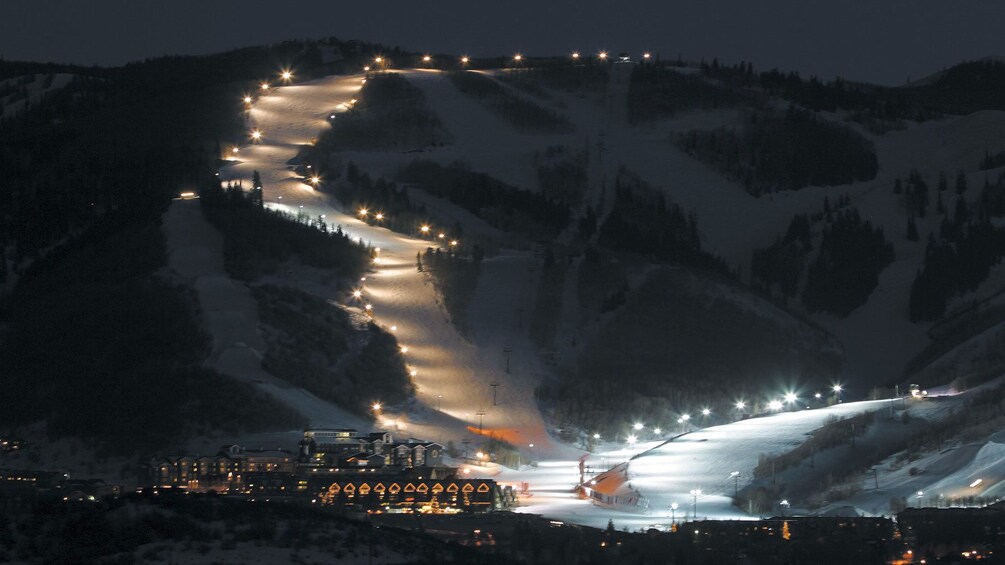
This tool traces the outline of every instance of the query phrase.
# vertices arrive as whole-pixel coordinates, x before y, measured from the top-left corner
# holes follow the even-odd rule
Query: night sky
[[[0,56],[9,60],[36,60],[111,65],[162,54],[199,54],[284,40],[332,36],[381,42],[417,50],[480,55],[522,52],[532,55],[564,53],[572,49],[638,53],[647,48],[665,57],[693,59],[718,57],[724,62],[752,61],[760,70],[777,67],[830,78],[836,76],[895,85],[921,77],[963,60],[1005,54],[1005,2],[962,0],[783,0],[606,1],[592,0],[513,0],[504,2],[328,0],[295,1],[167,0],[156,2],[145,0],[3,0],[0,4]]]

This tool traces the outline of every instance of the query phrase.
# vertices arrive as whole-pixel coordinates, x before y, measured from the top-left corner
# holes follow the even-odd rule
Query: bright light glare
[[[832,389],[835,393],[839,393],[842,392],[843,388],[840,384],[837,384],[833,385]]]
[[[427,63],[431,61],[431,56],[427,55],[426,55],[422,57],[423,62],[427,62]]]
[[[430,227],[428,225],[424,225],[420,227],[420,231],[424,234],[426,234],[430,231]]]
[[[360,298],[362,295],[362,291],[360,290],[354,290],[352,294],[353,294],[354,298]]]
[[[768,405],[769,409],[774,410],[776,411],[781,409],[783,404],[780,400],[771,400]]]
[[[377,213],[375,216],[375,219],[380,220],[382,220],[384,217],[385,216],[381,213]]]
[[[580,53],[578,52],[573,52],[570,56],[574,59],[579,59],[580,57]]]
[[[608,56],[607,52],[603,51],[602,51],[598,54],[598,58],[599,58],[602,60],[606,59]]]
[[[633,429],[638,430],[642,430],[644,426],[642,423],[636,423],[633,425]]]
[[[401,346],[400,351],[401,349],[401,353],[408,353],[409,349],[407,346]]]
[[[358,215],[362,216],[366,216],[368,214],[368,210],[365,208],[363,208],[358,211]]]
[[[365,310],[369,311],[373,309],[373,305],[368,303],[364,307]]]
[[[745,407],[746,406],[744,401],[738,401],[735,403],[735,407],[740,410],[744,409]]]
[[[250,96],[245,96],[242,100],[246,103],[251,103],[252,101],[252,97]]]
[[[288,70],[284,70],[281,75],[284,81],[285,80],[290,80],[292,77],[292,72]]]
[[[382,410],[381,409],[382,405],[378,402],[376,402],[372,405],[372,409],[376,411]]]
[[[374,58],[374,62],[379,64],[383,62],[383,58],[380,56],[378,56]]]
[[[643,54],[643,58],[646,59],[647,59],[651,58],[651,54],[647,52]]]
[[[514,58],[514,60],[518,62],[522,60],[523,57],[522,54],[515,54],[513,58]]]
[[[797,399],[797,395],[794,393],[790,392],[785,395],[785,401],[788,403],[794,403]]]
[[[461,62],[461,63],[465,64],[469,63],[470,59],[468,56],[462,56],[460,60]]]
[[[637,439],[635,435],[629,435],[627,439],[627,443],[631,445],[634,445],[637,441]]]
[[[255,140],[259,140],[262,136],[262,132],[259,130],[253,130],[251,133],[251,138]]]
[[[656,435],[658,435],[662,434],[662,430],[660,427],[656,427],[653,431]]]
[[[271,86],[267,83],[265,83],[263,82],[260,86],[262,90],[268,90],[270,87]]]
[[[239,148],[237,147],[233,147],[231,152],[235,154],[239,152]]]
[[[409,371],[410,376],[414,377],[417,376],[417,370],[413,369]]]
[[[685,422],[689,421],[690,417],[690,415],[688,414],[683,414],[681,417],[681,419]]]
[[[310,179],[310,181],[311,183],[316,185],[317,184],[320,182],[320,178],[317,176],[315,176]]]
[[[705,416],[709,416],[711,412],[712,411],[708,408],[704,408],[703,410],[702,408],[702,415]]]
[[[979,478],[972,482],[969,486],[970,488],[974,488],[980,485],[983,481],[983,480]]]

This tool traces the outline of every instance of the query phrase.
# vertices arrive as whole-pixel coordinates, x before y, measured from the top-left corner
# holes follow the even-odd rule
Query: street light
[[[741,400],[742,401],[737,401],[735,404],[736,409],[739,410],[743,410],[746,406],[745,402]]]
[[[375,219],[379,221],[383,220],[384,219],[384,215],[382,213],[378,213],[375,215]]]
[[[249,104],[251,103],[253,99],[252,98],[250,95],[246,95],[243,99],[244,103]]]
[[[643,52],[643,59],[648,60],[651,58],[651,54],[649,52],[645,52],[644,54]]]
[[[782,517],[785,517],[785,511],[790,505],[789,501],[787,499],[783,499],[780,503],[780,505],[782,509]]]
[[[672,524],[675,524],[676,521],[675,516],[676,511],[679,507],[678,503],[677,502],[673,502],[670,506],[671,511],[672,515]]]
[[[696,521],[697,518],[697,499],[702,493],[701,489],[691,489],[690,493],[692,497],[693,505],[693,516]]]
[[[645,427],[644,426],[642,423],[638,423],[638,422],[633,425],[633,429],[637,431],[641,430]]]
[[[315,186],[319,184],[320,182],[320,177],[316,176],[312,176],[310,180],[311,184],[315,185]]]
[[[266,91],[267,91],[270,87],[269,83],[265,82],[262,82],[260,86],[261,90]]]
[[[431,56],[429,55],[425,55],[421,58],[424,63],[428,63],[431,62]]]
[[[428,235],[430,228],[428,225],[424,225],[420,227],[420,232],[424,235]]]
[[[629,435],[627,439],[627,443],[630,445],[635,445],[637,441],[637,439],[635,435]]]
[[[402,354],[404,354],[408,353],[409,349],[407,346],[401,346],[400,350]]]
[[[363,217],[366,217],[369,211],[365,208],[361,208],[358,212],[358,216],[359,215]]]
[[[657,435],[661,435],[662,433],[662,429],[659,427],[655,427],[653,430],[654,434]]]
[[[519,62],[522,61],[523,57],[522,54],[516,53],[513,58],[515,62]]]
[[[281,74],[282,79],[285,81],[290,81],[292,78],[292,72],[289,70],[284,70]]]
[[[358,289],[357,289],[353,291],[353,297],[358,299],[361,298],[362,294],[362,291]]]
[[[781,410],[783,406],[783,403],[779,400],[773,400],[769,402],[768,406],[770,410],[777,411]]]
[[[262,136],[262,132],[260,130],[256,129],[251,132],[250,136],[254,141],[258,141],[260,140]]]
[[[580,54],[578,51],[571,53],[571,58],[575,60],[577,60],[580,58]]]
[[[798,397],[797,396],[794,392],[790,392],[785,394],[785,402],[790,404],[796,402],[796,401]]]
[[[708,416],[710,415],[711,411],[709,408],[703,408],[701,412],[703,416],[707,417]]]
[[[600,51],[598,54],[598,58],[601,60],[606,60],[608,56],[608,53],[605,51]]]
[[[738,478],[741,472],[737,471],[732,471],[729,476],[734,479],[734,498],[738,498]]]
[[[460,58],[460,62],[464,65],[466,65],[470,62],[470,58],[469,57],[465,55]]]

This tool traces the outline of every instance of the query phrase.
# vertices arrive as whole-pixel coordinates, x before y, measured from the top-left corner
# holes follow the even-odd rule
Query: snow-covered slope
[[[363,75],[331,76],[299,85],[277,88],[258,99],[249,113],[249,127],[262,131],[262,142],[242,147],[237,162],[222,171],[223,180],[241,179],[248,186],[253,171],[259,170],[264,187],[264,199],[270,208],[324,218],[330,226],[340,225],[350,236],[381,250],[379,260],[362,285],[365,302],[372,303],[375,320],[384,328],[394,332],[400,344],[408,348],[405,361],[416,370],[418,407],[406,413],[384,413],[386,424],[402,433],[444,442],[471,437],[478,430],[481,419],[483,432],[499,435],[526,451],[532,442],[539,455],[550,452],[567,453],[575,451],[551,440],[532,393],[538,376],[532,354],[515,344],[511,365],[522,368],[507,375],[495,334],[475,326],[474,344],[461,337],[451,325],[429,280],[415,268],[415,255],[431,245],[427,241],[410,238],[360,221],[333,199],[310,188],[288,168],[287,162],[325,126],[327,117],[358,92]],[[514,291],[507,283],[514,272],[506,267],[526,260],[509,253],[486,261],[483,268],[493,272],[499,265],[500,275],[483,277],[477,295],[498,297],[511,295]],[[512,317],[512,301],[528,299],[526,293],[510,299],[484,302],[477,318],[490,325]],[[491,382],[500,382],[499,405],[494,405]],[[362,308],[362,301],[351,305]]]

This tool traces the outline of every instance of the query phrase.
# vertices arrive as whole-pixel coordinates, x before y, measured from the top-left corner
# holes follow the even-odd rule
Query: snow
[[[699,430],[668,442],[644,442],[629,450],[611,444],[588,457],[587,464],[604,469],[638,455],[627,464],[626,493],[636,490],[649,501],[649,509],[616,512],[575,497],[580,451],[552,440],[532,394],[547,374],[521,327],[532,308],[536,284],[532,258],[525,252],[507,249],[485,262],[470,314],[471,336],[467,340],[455,331],[426,276],[416,271],[413,258],[430,243],[362,223],[332,198],[312,190],[289,170],[287,162],[327,124],[327,116],[358,91],[362,75],[330,77],[274,89],[254,102],[248,124],[263,130],[263,143],[241,148],[240,160],[222,171],[223,178],[249,180],[253,170],[261,171],[268,207],[318,217],[381,250],[381,259],[365,282],[366,299],[374,303],[376,320],[385,328],[396,327],[399,341],[410,348],[406,360],[417,370],[418,404],[384,415],[396,431],[443,442],[471,437],[478,429],[477,411],[485,411],[484,428],[509,440],[538,465],[517,470],[494,469],[500,481],[531,486],[520,511],[602,527],[613,516],[617,527],[640,527],[668,521],[670,503],[678,502],[678,519],[697,502],[698,517],[739,518],[746,515],[732,505],[733,471],[740,471],[740,487],[749,482],[759,454],[778,454],[795,447],[832,415],[846,416],[887,407],[888,401],[858,402],[746,420]],[[564,136],[524,136],[452,87],[447,78],[436,71],[410,70],[402,73],[422,91],[457,143],[416,153],[359,152],[342,154],[368,172],[388,175],[415,156],[445,162],[464,160],[474,169],[523,188],[535,188],[532,153],[554,143],[589,148],[591,159],[588,200],[604,213],[605,190],[622,164],[665,192],[671,200],[696,213],[705,247],[748,271],[752,249],[767,245],[783,232],[794,214],[821,211],[824,197],[848,194],[865,218],[883,227],[896,247],[897,261],[881,274],[879,286],[866,303],[846,319],[818,318],[841,339],[849,360],[845,377],[862,384],[887,381],[900,374],[904,363],[926,343],[926,325],[906,321],[907,288],[923,257],[923,245],[905,241],[902,232],[905,219],[900,198],[892,194],[892,180],[917,166],[925,175],[975,165],[988,142],[1005,129],[1005,113],[990,113],[918,125],[874,139],[882,166],[876,180],[840,187],[815,187],[757,198],[674,147],[671,135],[697,127],[718,127],[736,119],[732,112],[693,112],[637,128],[625,123],[622,103],[599,97],[566,95],[562,102],[578,133]],[[827,511],[886,507],[889,491],[844,501]],[[989,448],[981,467],[962,461],[950,473],[997,473],[997,448]],[[612,73],[612,95],[624,95],[627,69]],[[878,476],[914,489],[905,469]],[[938,225],[934,213],[918,224],[922,234]],[[500,382],[498,406],[492,403],[492,382]],[[423,202],[449,211],[447,204],[425,196]],[[944,139],[961,141],[963,150],[946,148]],[[971,475],[949,475],[943,478],[953,484]],[[506,373],[504,349],[511,349],[510,372]],[[972,127],[982,132],[972,140],[966,135]],[[696,502],[688,492],[703,490]],[[933,474],[928,485],[939,487]],[[980,186],[974,174],[970,186]]]
[[[13,116],[25,108],[26,104],[34,104],[46,94],[64,87],[76,76],[68,73],[53,73],[52,82],[48,88],[43,87],[46,74],[37,74],[33,75],[32,81],[25,85],[28,97],[8,102],[11,96],[0,99],[1,119]],[[15,77],[0,82],[0,88],[14,83],[24,77]]]
[[[483,432],[505,437],[529,455],[532,442],[536,455],[576,452],[551,439],[533,396],[539,374],[532,348],[517,342],[511,357],[511,373],[507,375],[495,334],[475,324],[473,342],[461,337],[450,323],[426,274],[417,272],[414,257],[432,244],[363,223],[330,196],[312,190],[288,168],[287,162],[327,124],[327,117],[360,90],[362,75],[330,76],[302,84],[272,89],[255,102],[249,114],[249,127],[263,131],[262,142],[240,148],[239,159],[220,173],[223,180],[239,179],[248,187],[253,170],[260,171],[266,206],[294,214],[302,211],[314,219],[322,215],[330,226],[338,225],[353,238],[381,249],[379,260],[363,285],[365,301],[373,303],[375,321],[387,330],[394,327],[399,344],[409,347],[405,361],[416,370],[417,405],[397,410],[391,406],[382,417],[391,430],[444,443],[477,435],[480,411],[484,411]],[[476,294],[480,309],[472,319],[492,323],[513,318],[514,302],[531,300],[533,286],[516,287],[527,291],[514,293],[509,265],[529,260],[517,251],[486,260],[482,268],[489,272],[499,272],[499,276],[482,276]],[[445,77],[414,71],[415,83],[428,88],[426,96],[431,98],[445,84]],[[500,382],[500,406],[494,406],[491,382]],[[363,304],[350,303],[356,309]]]
[[[222,236],[204,219],[198,200],[175,200],[166,213],[163,226],[169,250],[168,266],[175,274],[194,288],[214,346],[206,364],[225,374],[246,381],[293,407],[317,426],[334,425],[364,429],[368,427],[360,418],[332,404],[272,376],[260,367],[266,346],[258,330],[259,322],[257,305],[248,287],[230,278],[224,269]]]

